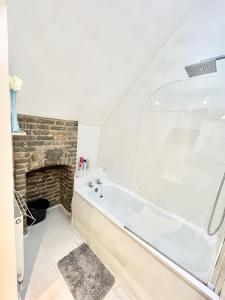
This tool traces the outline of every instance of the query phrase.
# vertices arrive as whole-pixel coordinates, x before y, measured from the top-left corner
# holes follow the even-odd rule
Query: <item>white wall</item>
[[[150,64],[146,65],[146,69],[141,75],[134,86],[127,91],[120,104],[111,114],[102,126],[99,153],[99,165],[107,169],[108,173],[113,180],[129,188],[131,187],[134,175],[134,163],[136,155],[139,129],[140,125],[141,115],[140,111],[151,93],[166,83],[174,80],[183,79],[188,79],[183,66],[197,62],[202,59],[222,54],[225,54],[225,40],[222,38],[225,34],[225,20],[224,16],[225,6],[225,2],[221,0],[212,1],[208,0],[200,0],[184,21]],[[218,61],[218,74],[225,74],[225,61]],[[137,169],[136,175],[142,178],[142,168]]]
[[[17,288],[16,265],[15,242],[14,218],[13,211],[13,186],[12,163],[11,131],[10,128],[10,106],[8,80],[8,66],[7,23],[7,10],[5,1],[0,0],[0,83],[0,126],[1,130],[0,149],[0,299],[5,300],[17,300]]]
[[[86,159],[89,159],[90,165],[90,171],[93,171],[97,166],[98,151],[100,134],[100,127],[98,126],[91,126],[80,124],[78,126],[78,130],[77,151],[77,166],[79,162],[79,158],[82,157]]]
[[[10,73],[18,75],[24,82],[23,90],[18,94],[18,112],[27,114],[54,117],[77,120],[84,124],[101,125],[110,112],[120,101],[122,96],[133,83],[147,63],[151,60],[174,31],[197,0],[151,0],[116,1],[102,0],[69,0],[64,3],[59,0],[9,0],[9,38],[10,60]]]

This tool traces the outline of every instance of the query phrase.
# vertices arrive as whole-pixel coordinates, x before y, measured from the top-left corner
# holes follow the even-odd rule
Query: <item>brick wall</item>
[[[23,115],[19,115],[19,122],[22,130],[26,132],[26,136],[13,136],[14,168],[15,189],[21,193],[25,199],[35,198],[30,194],[36,190],[35,196],[44,195],[51,201],[51,205],[61,202],[68,211],[71,211],[71,204],[73,192],[73,184],[76,161],[77,139],[78,123],[79,122]],[[59,196],[59,188],[61,192]],[[32,188],[32,181],[34,185]],[[48,194],[46,194],[49,188]]]

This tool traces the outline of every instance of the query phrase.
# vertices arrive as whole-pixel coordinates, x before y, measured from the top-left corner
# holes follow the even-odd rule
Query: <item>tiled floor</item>
[[[25,239],[25,272],[23,288],[23,299],[28,300],[74,300],[65,282],[58,269],[57,264],[58,261],[72,250],[80,245],[83,241],[79,234],[73,230],[70,224],[70,216],[68,216],[60,206],[58,206],[48,211],[46,220],[36,225],[31,228],[29,234]],[[135,300],[116,278],[115,284],[105,298],[105,300]]]

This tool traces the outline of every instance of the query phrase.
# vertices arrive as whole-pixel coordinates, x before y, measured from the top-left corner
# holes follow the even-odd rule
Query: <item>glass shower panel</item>
[[[216,234],[211,236],[206,232],[217,193],[225,171],[225,78],[221,76],[214,76],[175,82],[164,86],[151,96],[143,111],[139,139],[139,143],[135,163],[130,203],[125,227],[187,271],[207,284],[216,261],[220,247],[224,237],[224,223]],[[212,230],[217,227],[221,219],[225,205],[225,185],[221,191],[212,224]]]

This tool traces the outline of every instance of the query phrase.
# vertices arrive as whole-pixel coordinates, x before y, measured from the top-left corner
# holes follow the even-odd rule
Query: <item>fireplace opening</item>
[[[26,173],[26,201],[34,200],[35,199],[42,198],[46,199],[50,202],[50,206],[54,206],[58,204],[63,204],[66,209],[70,212],[70,204],[72,199],[73,191],[73,170],[70,166],[64,165],[53,165],[55,166],[50,166],[37,169]]]

